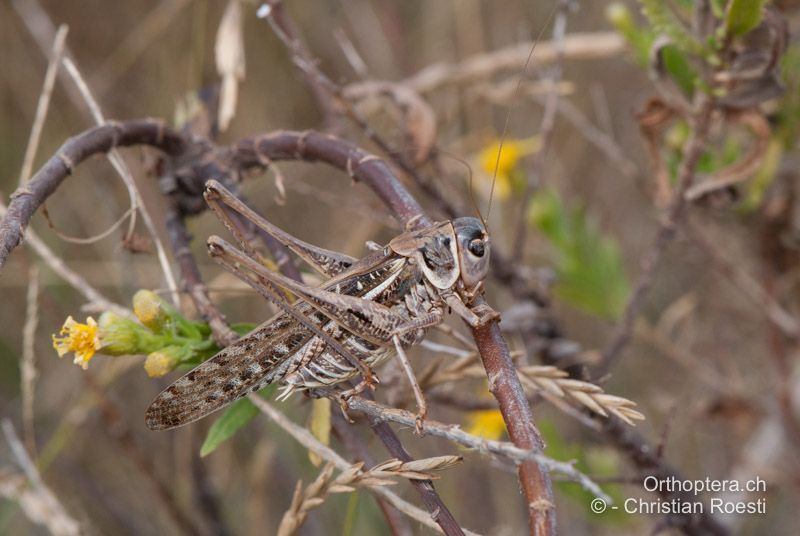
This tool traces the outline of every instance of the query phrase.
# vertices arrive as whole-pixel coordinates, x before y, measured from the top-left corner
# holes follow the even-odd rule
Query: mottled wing
[[[301,357],[307,361],[325,350],[325,345],[315,344],[316,336],[297,321],[285,314],[279,314],[229,346],[179,379],[155,398],[146,412],[146,425],[153,430],[169,429],[193,422],[270,383],[279,381],[294,368],[305,364],[296,362],[297,353],[305,348],[315,348],[313,354],[304,351]],[[378,301],[382,295],[396,291],[400,274],[406,264],[405,260],[377,253],[356,263],[352,267],[326,283],[322,288],[341,294],[361,297]],[[325,316],[302,301],[295,306],[300,313],[308,316],[311,321],[320,326],[328,322]]]
[[[291,363],[291,357],[314,338],[311,332],[289,317],[281,315],[260,326],[250,333],[232,344],[176,381],[153,400],[146,413],[146,425],[153,430],[169,429],[193,422],[217,410],[231,402],[261,388],[284,374],[285,370]]]

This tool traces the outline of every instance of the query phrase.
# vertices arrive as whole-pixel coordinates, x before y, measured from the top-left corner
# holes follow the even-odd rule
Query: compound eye
[[[471,253],[477,257],[482,257],[485,252],[485,246],[483,238],[476,238],[469,242],[468,248]]]

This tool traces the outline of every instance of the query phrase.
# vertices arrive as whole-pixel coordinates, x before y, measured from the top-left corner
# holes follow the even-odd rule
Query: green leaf
[[[709,52],[705,46],[696,39],[673,12],[668,4],[662,0],[639,0],[642,12],[652,28],[656,33],[666,35],[674,45],[683,51],[701,57],[708,58]]]
[[[664,47],[661,51],[664,67],[671,77],[686,96],[690,96],[694,93],[695,82],[698,78],[697,74],[683,52],[679,48],[669,45]]]
[[[745,34],[759,25],[761,19],[764,0],[730,0],[728,7],[725,23],[725,28],[728,35],[737,36]]]
[[[209,430],[200,451],[200,456],[204,457],[216,450],[220,445],[229,439],[240,429],[249,423],[259,412],[257,408],[246,398],[242,398],[231,405],[214,423]],[[263,389],[258,393],[262,398],[269,399],[276,386],[270,385]]]
[[[619,247],[614,240],[602,234],[580,208],[566,207],[555,190],[543,190],[534,197],[528,210],[528,221],[546,237],[555,251],[554,263],[557,276],[557,283],[554,289],[556,296],[578,308],[601,317],[615,319],[622,313],[629,291],[629,284],[623,268]]]

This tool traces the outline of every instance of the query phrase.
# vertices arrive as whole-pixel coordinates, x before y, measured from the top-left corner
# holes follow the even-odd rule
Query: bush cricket
[[[209,254],[228,271],[241,278],[282,310],[277,314],[182,377],[156,397],[146,412],[146,426],[155,430],[172,428],[193,422],[272,382],[285,385],[279,398],[287,398],[293,391],[332,386],[361,374],[363,382],[341,394],[346,397],[378,383],[371,367],[395,354],[413,388],[418,407],[417,430],[421,431],[426,412],[426,403],[403,348],[421,342],[426,329],[442,322],[445,310],[450,309],[475,327],[497,316],[489,307],[470,310],[469,305],[481,289],[489,268],[490,240],[483,222],[471,216],[437,223],[420,230],[409,230],[359,260],[305,243],[271,224],[246,205],[217,181],[208,181],[204,195],[207,203],[238,241],[241,250],[214,235],[208,239]],[[235,211],[275,238],[329,280],[318,287],[309,286],[267,269],[240,230],[226,213],[225,208]],[[283,291],[290,292],[299,299],[290,304]]]

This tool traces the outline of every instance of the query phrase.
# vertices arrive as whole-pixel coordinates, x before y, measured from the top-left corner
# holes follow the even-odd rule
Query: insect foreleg
[[[472,327],[479,327],[484,325],[490,321],[499,318],[500,314],[487,305],[483,305],[472,309],[466,306],[459,296],[453,293],[443,293],[442,297],[447,305],[451,308],[452,311],[463,319]]]

